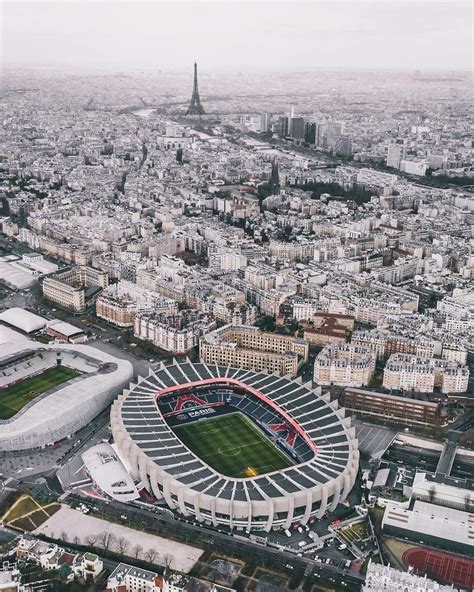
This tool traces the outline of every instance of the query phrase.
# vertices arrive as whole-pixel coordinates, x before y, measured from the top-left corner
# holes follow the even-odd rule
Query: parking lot
[[[372,458],[381,458],[397,434],[397,431],[389,428],[363,423],[359,420],[355,420],[356,434],[359,444],[359,448],[361,452]]]

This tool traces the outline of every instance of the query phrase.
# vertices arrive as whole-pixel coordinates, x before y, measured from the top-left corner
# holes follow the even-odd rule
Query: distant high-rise
[[[288,136],[289,132],[289,121],[290,121],[288,116],[281,116],[279,117],[278,126],[278,131],[277,129],[278,136],[283,138]]]
[[[296,117],[292,116],[289,121],[289,134],[292,138],[297,139],[304,139],[305,121],[303,117]]]
[[[330,149],[335,147],[338,138],[343,134],[344,130],[344,122],[329,122],[327,130],[327,147]]]
[[[399,169],[401,161],[405,158],[406,154],[406,145],[405,141],[400,140],[396,142],[389,145],[388,149],[387,158],[386,162],[387,166]]]
[[[335,154],[341,156],[348,158],[352,156],[352,139],[346,135],[342,135],[336,138],[334,150]]]
[[[328,123],[321,123],[316,125],[315,136],[315,143],[318,148],[325,149],[328,147]]]
[[[269,113],[264,112],[266,113],[261,114],[260,117],[260,131],[262,132],[266,132],[269,130],[270,124],[270,118]]]
[[[190,103],[188,108],[186,112],[186,116],[192,115],[194,116],[198,115],[199,116],[206,114],[202,106],[199,93],[198,86],[197,68],[197,64],[195,61],[194,66],[194,78],[193,91]]]
[[[270,183],[271,191],[272,195],[278,195],[280,191],[280,184],[278,166],[276,159],[273,159],[270,179]]]
[[[305,135],[304,139],[306,143],[311,144],[315,144],[316,140],[316,124],[314,123],[307,122],[305,125]]]

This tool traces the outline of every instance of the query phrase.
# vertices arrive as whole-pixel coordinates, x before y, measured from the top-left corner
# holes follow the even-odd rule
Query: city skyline
[[[40,588],[58,592],[239,592],[243,591],[460,592],[474,589],[474,182],[470,4],[453,0],[257,0],[125,0],[0,0],[0,524],[0,589],[25,592]]]
[[[1,51],[3,67],[61,68],[91,70],[109,69],[129,70],[186,69],[196,60],[209,71],[271,69],[289,70],[314,69],[373,69],[468,70],[472,67],[471,35],[472,8],[469,2],[396,2],[392,1],[280,2],[139,2],[94,1],[33,2],[4,2],[2,9],[2,40]]]

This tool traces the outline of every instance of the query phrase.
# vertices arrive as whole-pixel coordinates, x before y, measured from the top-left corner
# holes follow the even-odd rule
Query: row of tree
[[[171,567],[173,556],[168,553],[162,556],[153,548],[144,549],[139,543],[132,547],[128,538],[122,536],[118,537],[109,531],[104,531],[99,534],[89,534],[82,540],[77,534],[69,541],[77,546],[82,545],[107,551],[115,552],[124,557],[132,557],[136,559],[145,561],[150,564],[159,563],[167,568]],[[68,535],[64,530],[60,537],[62,541],[68,542]]]

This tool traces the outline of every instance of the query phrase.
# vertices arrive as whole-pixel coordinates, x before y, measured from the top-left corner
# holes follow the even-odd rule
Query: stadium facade
[[[305,524],[323,516],[347,496],[354,484],[358,468],[359,454],[354,428],[342,409],[319,389],[290,378],[250,370],[236,369],[175,360],[174,364],[162,365],[123,393],[112,405],[111,426],[117,447],[130,466],[134,477],[159,500],[165,501],[169,508],[186,516],[193,516],[200,522],[215,526],[224,525],[237,530],[269,530],[289,527],[297,523]],[[276,471],[263,471],[240,478],[228,477],[205,462],[178,438],[172,427],[188,422],[207,422],[210,417],[238,411],[291,459],[290,466]]]
[[[0,403],[3,391],[7,392],[8,387],[30,377],[39,376],[46,370],[61,364],[81,373],[81,375],[55,387],[38,394],[9,419],[0,420],[0,451],[15,451],[43,447],[73,434],[91,421],[112,402],[115,396],[129,384],[133,376],[133,369],[130,362],[112,356],[94,348],[83,345],[51,344],[46,345],[38,343],[21,341],[3,344],[0,360]]]

